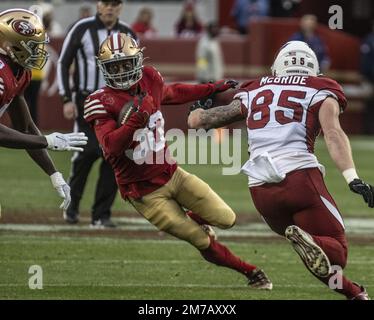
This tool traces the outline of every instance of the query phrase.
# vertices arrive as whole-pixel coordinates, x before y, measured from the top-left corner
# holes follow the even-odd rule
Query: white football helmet
[[[271,68],[273,76],[303,75],[316,76],[320,74],[319,65],[316,55],[312,49],[310,48],[308,44],[302,41],[290,41],[283,45],[277,55]]]

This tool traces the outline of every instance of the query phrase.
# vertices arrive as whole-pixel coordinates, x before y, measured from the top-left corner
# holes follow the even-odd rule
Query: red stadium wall
[[[268,73],[273,59],[278,49],[298,28],[298,19],[265,19],[251,25],[251,35],[247,37],[236,36],[224,36],[220,39],[226,66],[225,77],[241,79],[257,77]],[[196,39],[176,39],[142,39],[141,43],[146,49],[147,63],[154,65],[162,74],[166,81],[172,81],[193,80],[195,72],[195,57]],[[333,31],[321,25],[318,30],[328,46],[332,62],[332,69],[329,75],[343,83],[358,83],[359,77],[357,71],[359,60],[359,39],[339,31]],[[51,67],[39,100],[39,125],[42,130],[72,130],[73,122],[64,119],[62,113],[62,104],[58,96],[55,69],[57,63],[58,55],[63,39],[54,39],[51,44],[55,51],[51,56]],[[362,100],[353,100],[346,113],[342,115],[343,126],[350,133],[360,133],[362,125]],[[186,120],[188,105],[184,106],[169,106],[164,108],[167,127],[177,127],[186,130]]]

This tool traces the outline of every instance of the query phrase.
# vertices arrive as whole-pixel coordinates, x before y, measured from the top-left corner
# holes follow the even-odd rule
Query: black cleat
[[[99,219],[91,222],[90,227],[96,229],[112,228],[116,228],[116,224],[115,224],[109,219]]]
[[[251,273],[247,275],[248,283],[248,285],[252,287],[253,288],[267,290],[272,290],[273,286],[272,282],[270,280],[262,269],[260,269],[256,268],[256,269],[251,272]]]
[[[69,213],[65,210],[63,210],[63,219],[69,224],[77,224],[79,221],[79,215],[77,214],[73,214]]]

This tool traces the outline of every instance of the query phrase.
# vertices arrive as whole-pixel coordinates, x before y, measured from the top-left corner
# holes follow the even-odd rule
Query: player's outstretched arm
[[[337,167],[341,171],[349,186],[351,191],[362,195],[369,207],[374,207],[374,188],[360,179],[357,174],[354,163],[349,139],[343,130],[340,125],[339,118],[340,110],[338,102],[332,98],[327,98],[321,106],[319,113],[319,120],[323,131],[326,144],[330,155]]]
[[[15,149],[37,149],[46,148],[48,144],[46,138],[42,136],[40,136],[25,134],[16,130],[12,129],[0,124],[0,146],[3,147]]]
[[[83,151],[82,146],[86,145],[88,139],[84,133],[79,132],[66,134],[55,132],[49,135],[43,136],[38,129],[32,119],[28,109],[27,104],[23,96],[16,96],[8,110],[10,116],[14,127],[16,130],[11,129],[4,126],[0,128],[0,145],[8,148],[25,149],[31,150],[36,149],[43,149],[45,148],[56,151]]]
[[[32,134],[28,134],[12,129],[0,124],[0,146],[3,147],[15,149],[28,149],[30,150],[47,148],[51,150],[60,151],[83,151],[82,146],[86,145],[88,139],[84,133],[73,133],[65,134],[56,132],[45,136]]]
[[[241,105],[241,101],[238,99],[234,99],[229,105],[221,106],[209,109],[205,109],[199,108],[194,110],[189,114],[188,121],[188,127],[197,129],[200,128],[206,129],[222,127],[231,123],[244,119],[245,117],[242,112]]]
[[[166,105],[169,104],[181,104],[198,100],[206,98],[215,94],[236,88],[239,83],[235,80],[221,80],[213,83],[201,84],[187,84],[177,83],[163,86],[162,99],[162,104]]]
[[[70,188],[63,178],[61,173],[57,171],[45,147],[50,147],[50,143],[46,137],[42,135],[34,123],[29,112],[26,102],[23,96],[18,96],[13,99],[12,104],[8,107],[8,112],[15,128],[24,139],[26,135],[30,139],[38,139],[44,142],[37,149],[35,142],[25,146],[25,148],[30,156],[43,171],[50,176],[52,184],[58,193],[64,200],[59,208],[67,209],[71,201],[70,194]]]

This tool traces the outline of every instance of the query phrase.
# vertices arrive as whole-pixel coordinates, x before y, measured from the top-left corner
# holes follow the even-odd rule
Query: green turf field
[[[250,230],[250,224],[237,226],[227,234],[223,233],[221,239],[242,257],[264,268],[274,282],[274,290],[270,292],[260,292],[246,287],[245,278],[234,272],[208,264],[201,259],[197,251],[189,245],[170,237],[161,237],[145,222],[132,225],[130,220],[125,220],[115,235],[109,232],[91,232],[88,227],[89,211],[94,194],[97,164],[89,179],[81,208],[85,220],[75,229],[64,225],[58,207],[60,201],[52,187],[48,178],[28,157],[24,151],[1,149],[0,164],[2,176],[0,188],[0,200],[3,218],[0,222],[0,299],[342,299],[339,295],[331,292],[311,276],[303,267],[298,257],[286,242],[274,237],[267,231],[265,241],[256,238],[256,230]],[[352,218],[352,225],[360,225],[355,234],[360,236],[360,230],[365,230],[367,238],[351,242],[349,260],[346,275],[365,285],[374,296],[373,238],[369,227],[373,225],[357,218],[374,218],[374,210],[367,208],[360,197],[350,192],[344,180],[332,164],[322,140],[317,143],[317,155],[327,170],[326,182],[345,217]],[[221,165],[182,165],[185,169],[198,175],[210,184],[241,216],[257,217],[246,187],[246,176],[221,176]],[[359,173],[368,182],[374,182],[373,160],[374,156],[374,139],[356,137],[351,139],[354,156]],[[44,273],[44,290],[29,290],[28,285],[28,269],[32,264],[41,265]],[[70,155],[66,153],[51,153],[60,171],[67,177],[70,166]],[[117,197],[114,208],[116,220],[126,216],[125,212],[133,212],[130,206]],[[26,225],[22,222],[17,222],[17,217],[29,216],[29,223],[33,221],[33,217],[38,217],[38,225]],[[251,236],[240,238],[230,243],[230,237],[240,236],[240,232],[250,232]],[[246,140],[244,136],[242,142],[242,164],[246,159]],[[141,227],[148,236],[130,233]],[[42,219],[55,219],[44,223]],[[263,226],[258,234],[263,235]],[[13,220],[5,222],[11,216]]]
[[[49,178],[30,160],[24,151],[1,149],[0,166],[2,173],[2,182],[0,186],[0,202],[4,210],[37,210],[54,211],[59,204],[59,200],[51,185]],[[186,170],[196,174],[210,184],[213,189],[237,212],[244,213],[253,213],[255,210],[249,196],[246,177],[242,174],[230,176],[222,176],[222,165],[182,165]],[[341,210],[345,216],[373,217],[373,212],[365,206],[360,198],[350,192],[342,176],[334,166],[330,159],[322,138],[317,143],[316,153],[321,163],[327,167],[326,183]],[[355,137],[351,139],[355,162],[361,177],[368,181],[374,181],[373,161],[374,157],[374,138]],[[82,212],[89,211],[94,194],[97,170],[92,170],[81,205]],[[70,153],[51,153],[58,168],[67,179],[70,169]],[[113,210],[117,211],[134,211],[118,197]],[[246,138],[244,135],[241,146],[242,164],[247,160]],[[98,161],[95,167],[97,169]]]
[[[339,295],[331,292],[311,276],[303,267],[297,255],[289,247],[287,243],[278,241],[261,243],[254,240],[241,243],[227,243],[234,252],[246,259],[263,267],[274,282],[274,290],[267,292],[248,288],[244,277],[237,273],[227,269],[211,265],[203,261],[197,251],[186,243],[173,240],[138,240],[85,237],[40,237],[9,234],[1,237],[0,248],[2,258],[0,262],[0,299],[162,299],[342,299]],[[373,263],[374,247],[370,245],[353,245],[351,249],[350,264],[344,273],[355,280],[366,284],[369,292],[374,293],[374,273],[367,268]],[[44,286],[42,290],[32,290],[28,288],[28,268],[35,263],[43,268],[43,278]]]

